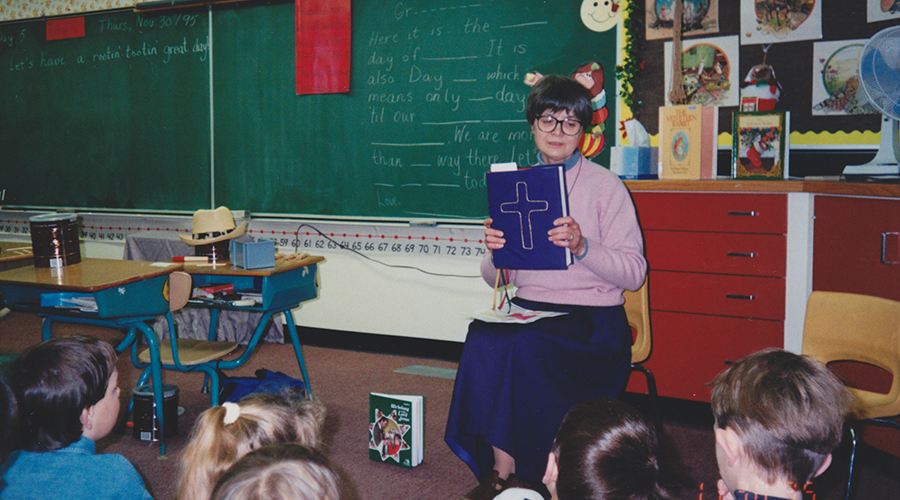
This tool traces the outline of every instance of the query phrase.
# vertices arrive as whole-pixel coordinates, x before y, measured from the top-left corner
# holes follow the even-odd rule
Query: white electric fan
[[[875,157],[868,163],[860,165],[846,166],[843,171],[843,175],[900,176],[900,138],[898,138],[898,120],[900,120],[900,26],[893,26],[876,33],[865,45],[860,54],[859,77],[862,86],[871,104],[882,114],[880,147]]]

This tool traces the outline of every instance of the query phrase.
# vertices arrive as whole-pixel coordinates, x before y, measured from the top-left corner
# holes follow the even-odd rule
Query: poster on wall
[[[739,44],[737,36],[729,36],[700,39],[682,40],[682,81],[687,99],[686,104],[695,104],[703,106],[738,106],[740,97],[739,77]],[[671,89],[673,78],[671,64],[665,64],[665,89]],[[672,61],[672,42],[666,42],[664,48],[664,61]],[[667,96],[666,105],[672,105]]]
[[[867,0],[867,21],[870,23],[885,21],[895,21],[900,20],[900,0]]]
[[[776,43],[818,39],[822,39],[821,14],[821,0],[741,0],[741,45]]]
[[[683,13],[682,18],[683,36],[702,35],[709,35],[719,32],[719,0],[683,0]],[[672,38],[673,17],[675,0],[645,0],[646,39],[650,40]]]
[[[860,54],[867,40],[849,40],[818,42],[813,44],[812,115],[841,115],[872,114],[876,112],[868,101],[864,91],[860,85],[858,70]]]
[[[295,85],[296,95],[350,92],[351,40],[351,7],[350,0],[333,0],[325,4],[309,0],[295,0]]]

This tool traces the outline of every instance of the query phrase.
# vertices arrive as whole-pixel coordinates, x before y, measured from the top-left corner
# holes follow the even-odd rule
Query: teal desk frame
[[[250,359],[267,330],[269,322],[276,314],[283,314],[292,346],[308,392],[313,392],[292,312],[300,303],[317,297],[317,263],[323,261],[324,257],[307,257],[301,260],[279,261],[274,268],[244,270],[229,263],[219,264],[215,266],[185,264],[184,271],[191,275],[194,287],[224,284],[232,284],[235,290],[253,290],[261,293],[263,301],[261,305],[241,307],[224,304],[189,302],[187,306],[210,309],[210,321],[208,340],[217,340],[218,320],[220,310],[238,310],[259,312],[263,313],[243,353],[235,359],[188,366],[182,365],[175,360],[170,364],[162,364],[162,368],[181,371],[203,371],[209,379],[211,404],[216,407],[219,403],[219,378],[218,371],[239,368]],[[144,369],[137,385],[145,384],[147,377],[156,377],[151,373],[154,367],[152,359],[150,364],[138,362],[134,348],[131,357],[136,366]],[[169,314],[170,333],[174,331]]]

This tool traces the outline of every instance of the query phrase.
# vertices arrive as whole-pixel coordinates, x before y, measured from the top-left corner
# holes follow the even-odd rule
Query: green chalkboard
[[[352,5],[352,54],[350,92],[324,95],[295,95],[294,1],[277,0],[145,13],[119,11],[84,15],[84,36],[47,41],[45,20],[0,24],[0,55],[4,61],[0,81],[0,205],[190,211],[222,205],[255,213],[319,215],[337,217],[475,219],[487,214],[483,177],[492,162],[535,163],[536,153],[523,111],[529,87],[522,82],[529,71],[569,74],[585,62],[598,61],[606,71],[608,145],[614,136],[616,31],[594,32],[580,18],[582,0],[492,0],[452,3],[436,0],[353,0]],[[608,147],[596,159],[608,163]]]
[[[158,13],[106,12],[69,18],[61,31],[75,37],[56,39],[61,30],[45,20],[0,24],[0,69],[0,205],[155,210],[191,210],[211,204],[208,18],[207,12]],[[83,18],[83,32],[77,28]]]
[[[352,4],[352,55],[350,93],[323,95],[294,95],[294,2],[213,10],[214,58],[215,203],[253,212],[400,218],[482,218],[487,212],[483,178],[491,163],[513,161],[525,166],[535,162],[534,145],[524,115],[524,100],[531,89],[522,82],[528,71],[569,74],[586,61],[600,61],[606,73],[606,93],[615,96],[616,30],[593,32],[580,19],[581,0],[485,0],[476,2],[355,0]],[[615,98],[609,97],[607,128],[612,133]],[[608,146],[597,161],[607,164]]]

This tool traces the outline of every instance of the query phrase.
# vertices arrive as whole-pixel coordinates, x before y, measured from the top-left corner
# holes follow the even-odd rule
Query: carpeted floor
[[[328,347],[306,346],[304,351],[314,395],[325,403],[328,410],[325,433],[325,451],[341,473],[346,500],[378,500],[401,497],[428,500],[457,499],[475,485],[474,477],[462,462],[453,455],[442,440],[452,389],[455,363],[433,359],[355,351]],[[411,470],[370,461],[367,454],[368,392],[425,395],[425,458],[422,464]],[[164,500],[174,499],[177,459],[185,444],[192,422],[209,404],[208,396],[199,393],[203,375],[165,372],[164,382],[178,386],[180,403],[185,413],[179,417],[179,435],[168,440],[167,455],[160,458],[158,444],[135,440],[129,432],[111,435],[98,443],[99,452],[123,454],[139,469],[155,499]],[[715,499],[716,471],[711,420],[708,405],[664,399],[662,407],[666,447],[684,466],[683,477],[687,486],[683,499]],[[863,449],[860,461],[857,499],[900,499],[900,460],[871,449]],[[13,313],[0,320],[0,353],[18,352],[40,339],[39,321],[35,316]],[[265,368],[301,378],[291,346],[266,344],[261,346],[247,365],[230,373],[237,376],[250,376],[256,369]],[[841,499],[841,482],[846,477],[843,463],[839,460],[816,484],[816,500]],[[124,354],[119,363],[123,413],[138,374]],[[53,335],[65,335],[80,331],[116,342],[121,337],[118,331],[69,325],[57,325]],[[645,408],[645,398],[628,394],[627,399],[638,407]]]

